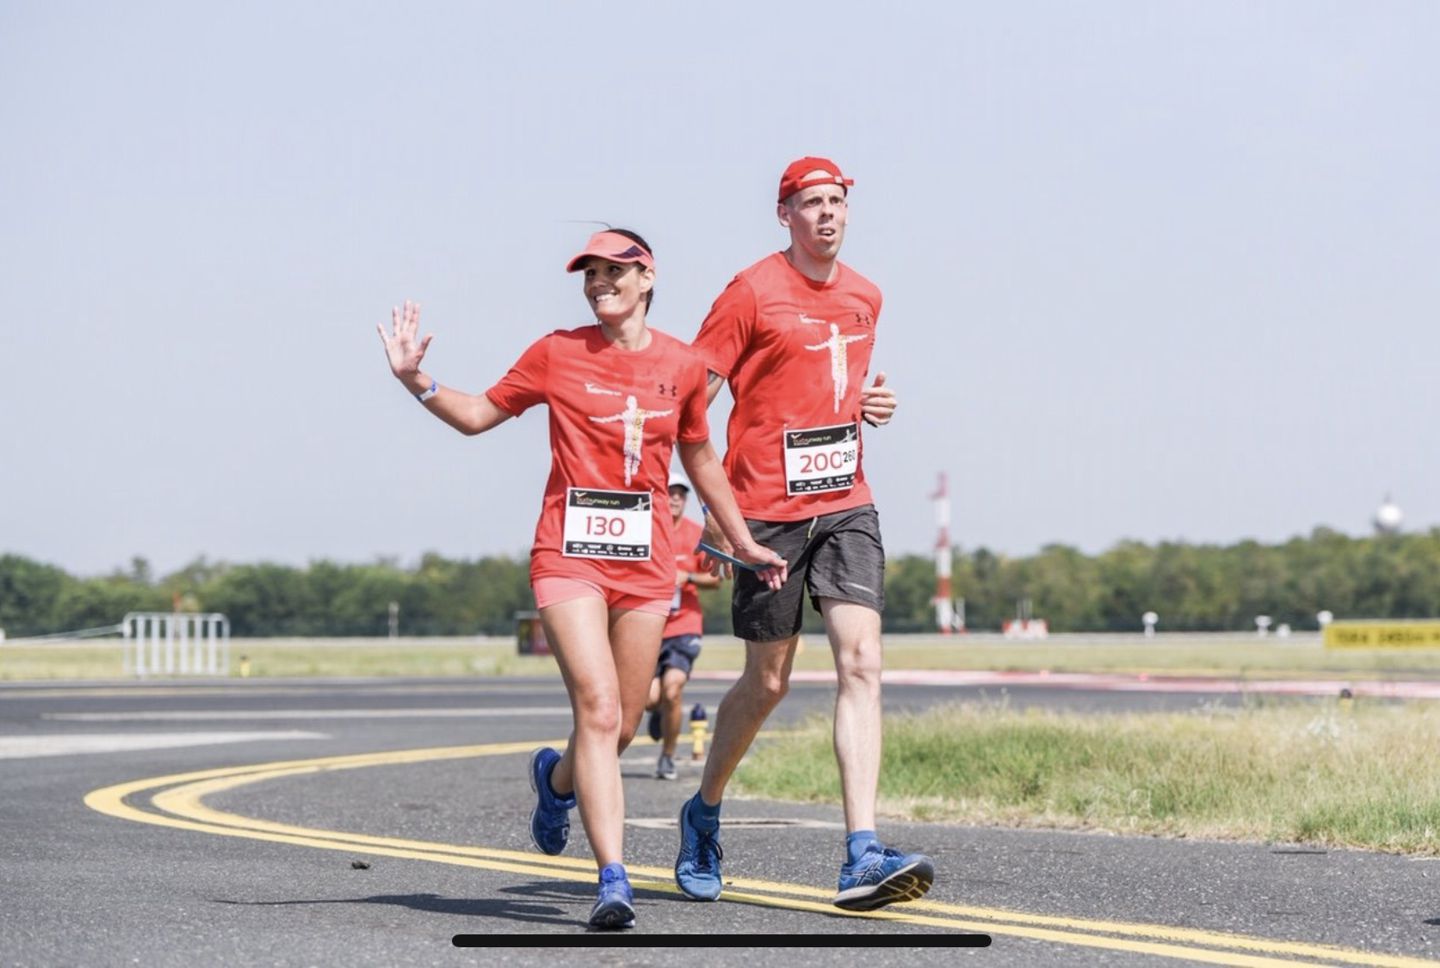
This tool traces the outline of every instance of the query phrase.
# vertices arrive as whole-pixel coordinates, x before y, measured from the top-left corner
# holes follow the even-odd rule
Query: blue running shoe
[[[589,918],[589,925],[597,929],[608,930],[634,927],[635,914],[633,903],[633,892],[624,867],[618,863],[606,864],[600,872],[598,896]]]
[[[543,747],[532,752],[528,772],[531,786],[537,796],[537,804],[530,817],[530,836],[535,848],[546,854],[557,855],[563,851],[568,841],[569,826],[568,813],[577,804],[574,795],[562,798],[553,792],[550,781],[555,766],[562,757],[553,748]]]
[[[660,742],[662,738],[662,725],[660,708],[657,708],[649,712],[647,724],[647,732],[650,738],[656,742]]]
[[[719,830],[710,831],[702,830],[691,822],[689,812],[690,804],[699,797],[698,793],[682,806],[679,818],[680,848],[675,867],[675,879],[682,892],[692,899],[714,901],[720,896],[722,888],[720,861],[723,856],[719,841]]]
[[[918,899],[926,893],[933,883],[934,873],[933,862],[922,854],[904,855],[875,841],[871,844],[854,864],[845,863],[841,868],[837,894],[832,903],[843,909],[853,911],[871,911],[893,903]]]

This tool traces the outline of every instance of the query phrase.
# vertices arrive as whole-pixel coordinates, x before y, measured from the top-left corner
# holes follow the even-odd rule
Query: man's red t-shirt
[[[671,598],[675,577],[667,487],[674,442],[701,443],[708,439],[705,365],[688,345],[653,328],[645,350],[624,350],[606,340],[598,324],[567,331],[557,330],[536,341],[486,394],[497,407],[516,417],[535,404],[548,403],[552,466],[532,547],[531,578],[566,577],[591,581],[621,592],[654,600]]]
[[[684,635],[701,635],[703,631],[703,612],[699,601],[697,586],[692,582],[687,582],[682,586],[677,586],[678,602],[673,603],[671,612],[662,634],[662,638]],[[703,533],[703,527],[691,518],[682,517],[673,529],[673,551],[677,572],[696,573],[703,571],[699,555],[696,551]]]
[[[735,402],[729,421],[725,467],[740,508],[747,518],[769,521],[795,521],[865,505],[873,501],[861,467],[860,396],[868,371],[882,299],[877,286],[839,262],[834,281],[815,283],[796,270],[782,253],[775,253],[739,273],[717,299],[692,343],[710,370],[728,379]]]

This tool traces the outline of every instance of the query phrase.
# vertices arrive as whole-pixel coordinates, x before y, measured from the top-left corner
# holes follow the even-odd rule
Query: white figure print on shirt
[[[848,363],[847,344],[867,339],[867,334],[851,336],[841,336],[837,325],[832,322],[829,326],[831,338],[817,345],[806,345],[806,349],[811,351],[830,350],[831,372],[834,394],[834,411],[838,414],[840,402],[844,397],[848,388]]]
[[[639,409],[635,395],[628,395],[626,399],[626,409],[611,416],[601,417],[589,416],[590,420],[598,423],[623,422],[624,436],[623,448],[626,486],[630,485],[634,474],[638,471],[641,459],[644,421],[651,418],[668,416],[673,410],[653,411]]]

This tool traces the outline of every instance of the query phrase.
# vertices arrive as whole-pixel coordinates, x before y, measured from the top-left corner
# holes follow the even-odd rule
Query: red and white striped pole
[[[950,635],[954,629],[954,610],[951,587],[951,550],[948,532],[950,521],[950,505],[948,495],[947,474],[940,472],[938,490],[930,497],[935,504],[938,529],[938,534],[935,549],[936,589],[934,603],[938,631],[943,635]]]

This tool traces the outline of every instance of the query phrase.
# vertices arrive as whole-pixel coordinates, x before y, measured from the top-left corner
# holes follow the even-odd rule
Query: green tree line
[[[1246,541],[1228,546],[1124,542],[1093,556],[1064,545],[1051,545],[1030,556],[1006,557],[982,548],[952,551],[952,590],[964,602],[967,628],[992,631],[1014,615],[1021,600],[1055,632],[1139,630],[1143,612],[1154,610],[1167,631],[1248,630],[1259,613],[1297,629],[1316,628],[1316,612],[1329,609],[1337,618],[1424,618],[1440,616],[1440,531],[1356,538],[1323,528],[1275,546]],[[230,564],[199,561],[159,578],[142,558],[107,576],[83,578],[19,555],[0,555],[0,627],[12,638],[114,625],[129,611],[195,610],[227,614],[235,636],[384,636],[389,630],[390,602],[397,603],[402,635],[502,635],[514,633],[516,613],[533,609],[526,558],[501,557],[453,561],[430,552],[411,568],[387,560],[363,565],[316,561],[303,568],[270,563]],[[890,633],[933,630],[935,570],[931,555],[893,555],[887,566],[885,628]],[[729,628],[729,584],[701,594],[707,632],[724,634]],[[807,610],[806,631],[819,631],[818,617]]]

